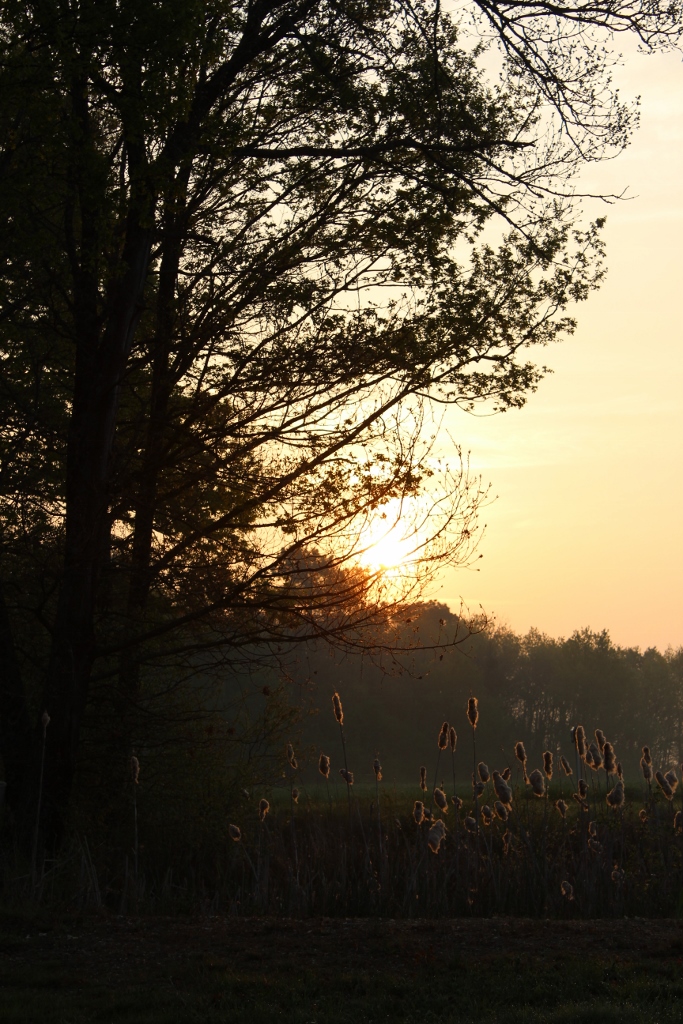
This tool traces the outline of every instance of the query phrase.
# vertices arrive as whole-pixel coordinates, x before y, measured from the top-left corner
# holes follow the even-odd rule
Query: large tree
[[[582,162],[611,155],[625,145],[635,116],[609,88],[610,33],[633,30],[646,47],[665,46],[678,38],[678,8],[645,0],[602,0],[564,5],[473,1],[447,14],[438,3],[397,0],[272,0],[135,3],[124,0],[3,2],[0,39],[2,276],[3,503],[0,734],[9,805],[20,818],[38,787],[43,708],[51,715],[45,752],[44,830],[58,839],[69,800],[94,671],[110,681],[124,719],[149,661],[199,650],[282,643],[312,635],[355,636],[387,603],[372,578],[349,562],[367,519],[378,510],[422,509],[417,498],[434,466],[424,433],[425,401],[520,405],[542,372],[524,354],[573,328],[565,307],[585,296],[602,275],[598,225],[577,226],[568,181]],[[428,526],[417,534],[424,558],[466,558],[479,493],[461,472],[434,490]],[[495,52],[501,74],[488,82],[480,66]]]

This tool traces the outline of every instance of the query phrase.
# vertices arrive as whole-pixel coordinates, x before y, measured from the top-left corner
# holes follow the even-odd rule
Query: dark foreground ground
[[[7,916],[0,919],[0,1022],[42,1024],[161,1024],[167,1022],[225,1022],[245,1024],[286,1021],[290,1024],[355,1024],[390,1021],[394,1024],[480,1021],[501,1024],[647,1022],[683,1021],[683,922],[639,919],[591,922],[505,919],[430,921],[222,919],[165,919],[75,918],[52,921]]]

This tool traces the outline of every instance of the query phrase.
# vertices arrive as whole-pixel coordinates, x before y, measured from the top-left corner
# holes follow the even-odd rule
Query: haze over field
[[[590,168],[581,181],[587,192],[628,192],[634,199],[608,207],[594,202],[589,208],[597,215],[607,212],[607,277],[602,289],[575,310],[579,324],[575,337],[542,354],[541,360],[554,369],[522,411],[488,418],[449,411],[443,427],[471,453],[472,465],[489,481],[498,500],[483,512],[488,531],[480,547],[479,573],[448,572],[435,596],[457,608],[461,597],[475,610],[479,604],[519,632],[535,626],[554,635],[568,635],[579,627],[607,628],[617,644],[665,647],[683,645],[683,539],[680,520],[683,501],[683,362],[681,296],[683,289],[680,248],[683,213],[683,67],[679,54],[644,57],[632,51],[618,76],[623,97],[642,95],[642,124],[630,148],[617,160]]]

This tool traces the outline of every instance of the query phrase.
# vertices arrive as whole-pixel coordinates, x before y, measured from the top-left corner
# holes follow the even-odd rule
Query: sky
[[[553,368],[523,409],[485,418],[450,409],[443,430],[470,453],[471,464],[491,486],[495,499],[481,514],[486,527],[475,569],[447,570],[430,596],[457,609],[463,599],[472,612],[482,607],[498,621],[521,633],[533,627],[554,636],[568,636],[579,628],[607,629],[615,644],[645,648],[683,647],[683,110],[683,65],[680,54],[630,54],[615,76],[624,97],[641,95],[641,126],[630,147],[616,159],[588,169],[580,183],[589,192],[620,193],[627,189],[631,200],[606,207],[595,203],[588,210],[595,217],[605,212],[608,276],[600,291],[573,309],[579,325],[575,334],[557,346],[541,351],[539,361]]]

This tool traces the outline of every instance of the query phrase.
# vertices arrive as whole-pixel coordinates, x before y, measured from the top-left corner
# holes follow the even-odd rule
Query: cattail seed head
[[[590,745],[588,753],[592,756],[589,762],[588,755],[586,757],[586,763],[597,772],[603,763],[603,760],[601,752],[598,746],[594,741]]]
[[[672,789],[674,794],[676,790],[678,785],[678,779],[674,769],[670,769],[664,776]]]
[[[505,830],[507,831],[503,834],[503,851],[504,857],[508,855],[512,842],[512,835],[509,830]]]
[[[597,838],[597,824],[594,820],[588,823],[588,832],[593,838]]]
[[[434,795],[434,800],[439,809],[445,813],[448,813],[448,801],[446,795],[442,789],[438,787],[434,789],[433,797]]]
[[[574,736],[576,748],[580,758],[584,760],[586,753],[586,740],[584,727],[581,725],[577,725],[576,727]]]
[[[545,794],[545,785],[543,776],[539,769],[534,769],[529,776],[529,782],[532,788],[533,793],[538,797],[543,797]]]
[[[425,815],[425,810],[423,802],[417,799],[414,804],[413,812],[413,816],[415,821],[419,825],[423,822]]]
[[[335,691],[332,698],[333,708],[335,719],[340,725],[343,725],[344,718],[342,704],[339,694]]]
[[[477,798],[483,794],[485,787],[484,783],[479,780],[476,780],[473,776],[473,792],[476,798]]]
[[[343,768],[339,768],[339,773],[342,777],[349,786],[354,784],[354,775],[352,771],[349,771]]]
[[[437,741],[439,750],[443,750],[448,746],[449,738],[449,722],[443,722]]]
[[[674,824],[674,830],[677,835],[683,833],[683,811],[679,811],[675,812],[673,826]]]
[[[564,755],[561,755],[560,760],[561,764],[564,774],[568,777],[572,775],[573,771],[567,759]]]
[[[293,787],[291,791],[291,796],[292,800],[294,803],[298,803],[299,797],[299,790],[297,787]]]
[[[241,839],[241,831],[239,827],[233,824],[228,824],[228,833],[231,839],[235,842],[239,842]]]
[[[543,770],[549,782],[552,778],[553,772],[553,755],[551,751],[545,751],[543,754]]]
[[[567,806],[566,802],[561,798],[556,801],[554,805],[564,820],[566,818]]]
[[[586,799],[588,789],[587,782],[583,779],[579,779],[578,784],[578,789],[579,795],[582,799]]]
[[[268,812],[270,808],[269,801],[263,797],[258,804],[259,821],[264,821]]]
[[[643,756],[640,761],[641,768],[644,779],[646,782],[651,783],[653,776],[652,764],[646,761]]]
[[[286,752],[287,760],[291,767],[296,769],[298,766],[297,764],[293,747],[291,743],[287,744]]]
[[[609,741],[605,741],[602,749],[604,768],[605,772],[609,775],[614,773],[616,770],[616,758],[613,746]]]
[[[663,794],[667,800],[672,800],[674,794],[671,786],[667,779],[661,771],[657,770],[655,773],[655,778]]]
[[[132,780],[135,785],[139,784],[140,764],[138,759],[134,754],[130,761]]]
[[[442,820],[438,819],[433,823],[428,832],[427,839],[430,850],[437,855],[446,833],[446,827]]]
[[[463,805],[463,800],[459,796],[455,795],[450,799],[457,812],[459,812]]]
[[[318,765],[318,769],[320,773],[324,778],[328,779],[329,777],[331,765],[329,757],[323,753],[321,753],[319,759]]]
[[[483,822],[486,826],[490,825],[493,819],[493,813],[488,805],[484,805],[481,812]]]
[[[457,741],[457,734],[455,729],[451,726],[449,729],[449,742],[451,751],[454,753],[456,749]]]
[[[563,897],[569,901],[572,901],[574,898],[574,890],[572,885],[567,881],[563,881],[561,884],[561,893]]]
[[[617,762],[616,768],[616,772],[619,779],[623,780],[623,770],[622,766],[620,762]]]
[[[600,751],[602,753],[606,740],[604,732],[600,728],[596,729],[594,734]]]
[[[650,749],[647,745],[642,747],[642,756],[641,763],[644,762],[651,765],[652,761]]]
[[[624,785],[622,780],[618,779],[612,790],[607,794],[606,799],[609,806],[615,809],[623,807],[625,800]]]
[[[477,823],[475,818],[471,816],[466,816],[464,823],[465,827],[469,832],[473,833],[477,831]]]
[[[477,769],[479,776],[481,781],[485,784],[489,781],[490,775],[488,766],[483,762],[479,762]]]
[[[495,791],[499,801],[508,807],[510,807],[512,800],[512,791],[511,787],[507,785],[500,773],[494,770],[493,775],[493,782]]]
[[[587,811],[588,807],[587,801],[583,798],[577,793],[572,794],[573,799],[577,802],[582,810]]]
[[[473,729],[477,726],[479,714],[478,709],[478,700],[474,697],[469,697],[468,702],[467,717]]]
[[[527,763],[527,757],[524,744],[522,741],[517,741],[515,745],[514,749],[515,757],[525,768]]]
[[[508,810],[505,804],[499,800],[494,801],[494,810],[496,814],[501,821],[506,822],[508,818]]]
[[[375,774],[377,781],[382,781],[382,768],[378,758],[373,761],[373,770]]]
[[[648,821],[648,817],[647,813],[645,809],[641,809],[639,812],[639,818],[642,823],[646,823]]]
[[[427,789],[427,770],[425,766],[420,766],[420,787],[425,793]]]
[[[511,769],[508,765],[501,774],[502,779],[507,782],[511,779]]]

